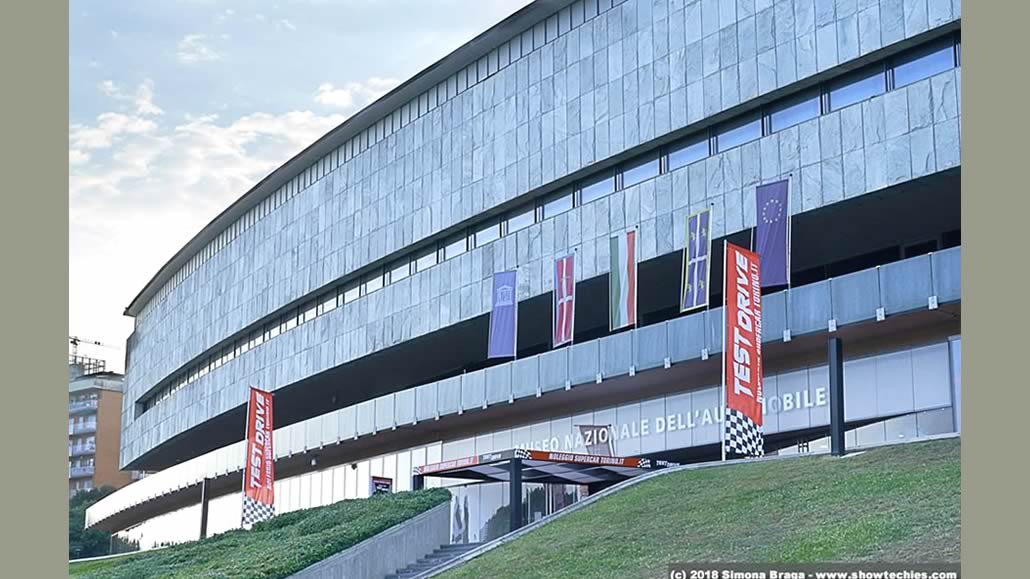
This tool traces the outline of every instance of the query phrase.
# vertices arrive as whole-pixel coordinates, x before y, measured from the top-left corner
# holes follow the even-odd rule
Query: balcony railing
[[[86,444],[82,445],[69,446],[69,457],[75,456],[88,455],[95,454],[96,448],[95,444]]]
[[[93,476],[95,470],[95,466],[69,466],[69,474],[70,478],[74,478],[89,477]]]
[[[87,423],[75,424],[69,426],[69,434],[78,434],[95,432],[97,428],[97,424],[94,422],[89,422]]]
[[[74,401],[69,403],[69,414],[75,414],[85,412],[92,410],[96,410],[98,406],[98,400],[84,400],[82,401]]]

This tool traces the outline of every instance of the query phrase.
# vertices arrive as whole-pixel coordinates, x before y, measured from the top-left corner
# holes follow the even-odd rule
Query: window
[[[753,115],[742,120],[731,123],[720,129],[716,136],[716,152],[722,152],[756,139],[760,138],[762,134],[761,117],[757,115]]]
[[[303,306],[302,312],[303,310],[302,318],[298,323],[304,323],[308,322],[312,320],[316,317],[317,313],[317,301],[313,300]]]
[[[508,218],[507,223],[507,233],[512,233],[535,223],[535,210],[531,205],[514,211]]]
[[[955,53],[953,41],[949,38],[943,41],[937,42],[916,49],[899,57],[895,61],[893,69],[894,81],[894,87],[899,88],[953,68],[955,64]]]
[[[283,331],[288,331],[294,328],[297,324],[297,314],[296,310],[292,310],[285,314],[284,324]]]
[[[390,271],[390,283],[395,283],[409,276],[410,275],[411,265],[407,258],[405,258],[395,264]]]
[[[500,236],[500,222],[492,219],[488,224],[477,230],[474,234],[473,240],[475,247],[480,247],[499,238]]]
[[[337,307],[337,293],[334,289],[322,295],[319,299],[318,314],[321,315],[333,310]]]
[[[444,247],[444,260],[447,260],[457,256],[463,253],[467,250],[467,238],[465,235],[461,235],[453,239],[446,243]]]
[[[415,260],[415,272],[421,272],[431,267],[437,263],[437,252],[435,248],[427,250]]]
[[[869,98],[882,94],[886,91],[886,77],[883,64],[877,64],[868,68],[863,69],[836,81],[829,86],[829,111],[834,111]]]
[[[801,123],[807,120],[818,117],[820,113],[820,100],[818,91],[811,91],[774,104],[770,111],[770,128],[773,133]]]
[[[674,145],[670,149],[668,155],[668,167],[670,171],[682,167],[699,160],[703,159],[709,155],[709,141],[706,135],[695,136]]]
[[[613,174],[608,174],[584,183],[581,187],[580,194],[580,205],[585,204],[610,194],[615,191],[615,178]]]
[[[660,171],[659,162],[659,158],[657,154],[650,154],[631,162],[623,169],[623,182],[622,187],[626,188],[658,176]]]
[[[380,270],[366,276],[364,283],[364,294],[368,294],[383,288],[383,272]]]
[[[345,286],[343,296],[343,303],[348,303],[352,302],[357,299],[360,295],[360,286],[357,282],[353,282]]]
[[[564,191],[553,195],[545,199],[542,204],[543,219],[547,219],[568,211],[573,208],[573,195],[571,191]]]
[[[280,324],[277,322],[272,322],[269,326],[266,332],[267,339],[272,339],[276,337],[280,334]]]

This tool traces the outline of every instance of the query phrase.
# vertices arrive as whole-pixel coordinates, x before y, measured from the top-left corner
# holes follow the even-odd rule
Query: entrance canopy
[[[413,475],[477,480],[497,482],[510,482],[513,461],[517,461],[521,471],[521,482],[589,485],[618,482],[660,468],[674,464],[663,461],[653,461],[647,458],[606,456],[519,449],[487,453],[415,467]]]

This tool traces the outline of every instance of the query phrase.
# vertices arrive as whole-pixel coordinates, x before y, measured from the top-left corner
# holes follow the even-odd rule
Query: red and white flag
[[[553,326],[552,339],[554,347],[572,342],[574,333],[575,303],[575,254],[571,253],[555,260],[554,269],[553,314]]]
[[[249,529],[254,523],[274,517],[274,472],[272,394],[251,386],[247,417],[247,437],[245,465],[243,476],[243,493],[242,526]]]
[[[763,414],[762,321],[760,263],[758,254],[726,242],[725,247],[725,340],[723,352],[723,386],[725,393],[724,447],[725,455],[760,456],[764,455]]]

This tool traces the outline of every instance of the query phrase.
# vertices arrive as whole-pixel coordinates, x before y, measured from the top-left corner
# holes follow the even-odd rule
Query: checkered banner
[[[726,408],[725,425],[725,444],[726,454],[750,457],[764,456],[764,448],[763,427],[755,424],[750,418],[741,412],[730,408]]]
[[[760,260],[758,254],[725,242],[725,270],[724,290],[725,342],[723,350],[723,388],[725,400],[725,413],[723,437],[724,457],[736,456],[755,457],[764,455],[763,422],[762,310],[761,305]]]
[[[260,502],[253,499],[247,496],[243,496],[242,523],[243,527],[248,529],[254,524],[272,518],[275,514],[274,505]]]
[[[243,483],[242,526],[247,529],[254,523],[274,516],[274,472],[272,394],[252,387],[248,407],[246,430],[246,450]]]

